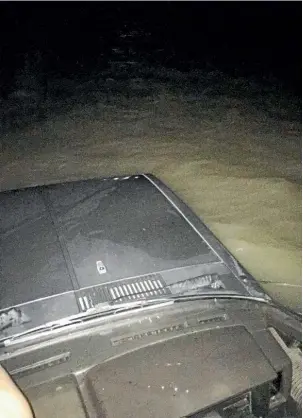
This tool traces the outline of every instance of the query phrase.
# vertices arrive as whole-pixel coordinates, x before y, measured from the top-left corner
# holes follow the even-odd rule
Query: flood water
[[[37,184],[92,177],[139,172],[150,172],[158,176],[183,198],[247,269],[258,279],[263,281],[287,283],[291,286],[264,284],[265,288],[282,302],[295,308],[301,305],[301,124],[286,117],[266,115],[261,108],[252,106],[246,101],[225,96],[203,96],[172,94],[163,90],[150,97],[132,97],[106,102],[101,100],[94,105],[80,105],[67,113],[54,117],[40,124],[36,123],[17,132],[3,134],[1,138],[2,150],[0,160],[0,186],[2,190]]]

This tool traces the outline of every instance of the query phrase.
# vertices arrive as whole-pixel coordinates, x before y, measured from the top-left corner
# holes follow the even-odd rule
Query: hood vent
[[[165,282],[160,274],[150,274],[134,278],[126,279],[102,285],[81,291],[78,299],[80,307],[84,311],[100,303],[109,302],[121,303],[129,301],[133,301],[144,298],[149,298],[163,296],[171,294],[171,293]]]
[[[135,300],[144,297],[161,296],[167,293],[165,289],[165,283],[160,275],[150,275],[148,276],[140,277],[139,279],[120,282],[112,286],[108,286],[108,291],[110,294],[112,300],[115,301],[120,300],[118,301]]]

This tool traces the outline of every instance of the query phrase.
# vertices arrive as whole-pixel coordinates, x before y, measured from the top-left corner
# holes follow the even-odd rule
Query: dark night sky
[[[300,85],[301,75],[301,2],[135,2],[63,2],[4,2],[0,3],[1,63],[1,71],[18,67],[22,54],[29,51],[38,50],[42,52],[44,58],[46,71],[58,71],[63,69],[68,72],[75,72],[75,62],[81,60],[87,69],[93,69],[105,63],[112,49],[120,44],[119,32],[127,25],[128,30],[135,29],[150,33],[150,37],[142,37],[136,41],[135,47],[143,57],[147,52],[152,58],[156,49],[164,48],[164,56],[172,56],[169,65],[182,68],[181,62],[195,61],[197,66],[203,67],[207,61],[219,69],[232,72],[241,70],[244,75],[266,75],[270,72],[289,84]]]

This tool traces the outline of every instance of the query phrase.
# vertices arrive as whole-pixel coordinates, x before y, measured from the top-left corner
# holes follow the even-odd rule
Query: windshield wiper
[[[176,301],[191,300],[207,300],[205,299],[221,300],[225,299],[240,300],[266,303],[267,304],[271,304],[271,299],[256,296],[244,295],[239,293],[235,291],[223,291],[219,292],[214,293],[210,292],[201,294],[196,292],[192,293],[186,293],[179,295],[173,295],[170,297]]]
[[[140,291],[133,296],[139,297],[131,301],[123,301],[124,297],[118,298],[110,302],[101,303],[86,311],[54,322],[50,322],[40,326],[23,331],[10,337],[1,338],[1,330],[0,333],[0,347],[6,347],[23,340],[37,339],[37,335],[48,334],[54,331],[59,330],[65,327],[80,324],[94,319],[134,310],[145,309],[150,307],[155,308],[159,306],[164,306],[173,304],[177,302],[212,299],[214,300],[233,299],[270,303],[271,300],[261,297],[243,295],[235,291],[231,291],[224,289],[215,282],[217,286],[209,286],[209,283],[204,282],[204,286],[199,282],[200,276],[194,278],[193,286],[188,286],[190,279],[178,282],[165,287],[176,290],[175,286],[179,287],[179,292],[163,295],[153,299],[144,297],[140,298]]]
[[[138,299],[133,301],[113,303],[112,302],[99,304],[85,312],[68,317],[33,328],[27,330],[9,337],[2,338],[0,333],[0,347],[6,347],[11,345],[24,339],[27,340],[36,338],[39,334],[49,333],[63,328],[67,326],[76,325],[92,319],[133,310],[137,310],[141,308],[145,309],[149,307],[165,306],[173,304],[175,301],[170,298],[161,297],[156,299]]]
[[[217,274],[208,274],[206,275],[200,275],[188,278],[169,284],[167,284],[160,289],[167,292],[162,297],[170,298],[174,297],[176,298],[189,295],[200,297],[212,298],[217,296],[228,295],[243,296],[247,297],[251,296],[257,300],[272,299],[264,293],[254,292],[256,294],[251,294],[248,292],[243,294],[235,290],[229,290]],[[130,296],[133,297],[145,299],[146,297],[146,290],[141,291],[137,291]],[[121,296],[115,297],[113,302],[116,303],[129,301],[129,296]]]
[[[211,299],[215,301],[218,300],[243,300],[270,304],[270,301],[266,299],[252,296],[241,295],[236,292],[223,291],[219,292],[215,292],[199,293],[195,292],[165,296],[154,299],[141,298],[133,301],[113,303],[114,302],[99,304],[85,312],[68,317],[58,321],[48,323],[44,325],[33,328],[12,336],[4,338],[0,342],[0,347],[7,347],[20,342],[34,339],[43,334],[49,335],[48,334],[66,327],[83,323],[90,320],[134,310],[162,307],[174,304],[180,302]]]

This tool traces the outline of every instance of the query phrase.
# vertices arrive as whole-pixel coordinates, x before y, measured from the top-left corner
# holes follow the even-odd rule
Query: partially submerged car
[[[1,261],[0,296],[0,362],[19,384],[31,401],[37,417],[139,418],[216,417],[280,417],[301,416],[301,315],[283,308],[264,292],[263,288],[234,258],[203,223],[173,192],[154,176],[146,174],[71,182],[0,192]]]

